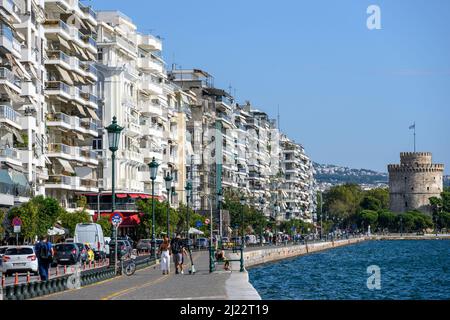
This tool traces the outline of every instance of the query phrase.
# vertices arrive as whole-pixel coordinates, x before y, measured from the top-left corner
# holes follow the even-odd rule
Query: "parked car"
[[[4,254],[8,247],[9,246],[2,246],[4,247],[0,247],[0,268],[2,265],[2,258]]]
[[[78,245],[74,243],[61,243],[63,244],[58,244],[54,246],[54,258],[55,262],[59,265],[73,265],[81,261],[80,249]]]
[[[201,249],[207,248],[209,247],[209,243],[207,238],[197,238],[195,244],[196,248]]]
[[[30,272],[36,275],[38,274],[38,263],[35,251],[33,246],[11,246],[6,249],[2,258],[3,261],[2,266],[3,273],[8,274],[6,275],[16,272],[21,273]]]
[[[118,248],[117,255],[118,259],[120,259],[124,256],[128,254],[131,254],[132,249],[128,242],[124,240],[117,240],[117,244]],[[110,245],[110,255],[111,257],[115,255],[116,248],[116,244],[115,241],[111,241],[109,245]]]
[[[152,245],[152,240],[150,239],[143,239],[139,240],[136,247],[138,251],[151,251]]]
[[[94,252],[95,258],[97,260],[106,258],[106,246],[102,228],[99,224],[91,223],[83,223],[81,224],[77,224],[75,229],[75,233],[74,242],[79,243],[88,243]]]
[[[241,245],[242,241],[240,236],[238,237],[232,237],[231,239],[231,243],[233,243],[233,245]]]

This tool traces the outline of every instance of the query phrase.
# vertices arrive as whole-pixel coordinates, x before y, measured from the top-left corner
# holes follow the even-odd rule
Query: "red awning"
[[[149,195],[141,194],[139,195],[141,199],[148,199],[152,197]]]
[[[139,216],[135,214],[135,215],[130,216],[126,217],[125,216],[122,223],[120,226],[120,227],[135,226],[139,225],[140,224],[140,220]]]
[[[134,199],[138,198],[141,196],[138,194],[129,194],[130,197]]]
[[[127,198],[128,195],[126,194],[116,194],[116,197],[119,198]]]

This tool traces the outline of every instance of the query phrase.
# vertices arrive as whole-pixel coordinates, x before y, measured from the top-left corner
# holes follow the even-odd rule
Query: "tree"
[[[80,223],[87,223],[91,221],[90,216],[85,210],[70,213],[66,211],[63,211],[59,218],[59,222],[60,222],[62,227],[69,230],[69,232],[70,236],[74,236],[76,225]]]
[[[112,227],[112,225],[108,218],[102,217],[95,222],[100,225],[103,231],[104,236],[107,237],[111,237],[112,233],[111,229]]]
[[[378,214],[376,211],[370,210],[362,210],[360,214],[360,221],[363,222],[364,222],[364,228],[368,228],[369,224],[370,225],[372,230],[375,230],[377,226],[378,220]]]
[[[397,227],[395,223],[396,219],[396,215],[392,212],[387,210],[381,210],[378,214],[378,227],[381,229],[387,229],[391,231],[397,230]]]
[[[376,211],[380,210],[382,205],[380,200],[372,196],[366,195],[368,196],[364,196],[360,204],[361,209],[365,210],[369,210]]]
[[[0,240],[2,240],[4,238],[5,230],[4,226],[5,220],[6,215],[4,211],[0,210]]]
[[[377,188],[365,191],[364,190],[364,195],[372,197],[377,199],[380,203],[380,209],[389,209],[389,189],[387,188]]]
[[[48,234],[48,230],[53,227],[64,210],[56,200],[52,198],[45,198],[42,196],[37,197],[33,198],[28,202],[21,205],[21,206],[12,208],[8,214],[8,220],[11,220],[15,217],[19,217],[22,221],[22,228],[21,233],[25,240],[33,241],[36,236],[40,237]]]
[[[324,211],[328,213],[328,217],[332,218],[332,217],[344,219],[347,219],[351,216],[356,214],[360,209],[360,205],[362,197],[363,192],[359,186],[355,184],[344,184],[346,185],[334,186],[324,194]]]

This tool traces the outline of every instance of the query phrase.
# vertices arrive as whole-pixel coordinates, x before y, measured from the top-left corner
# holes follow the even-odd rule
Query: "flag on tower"
[[[415,123],[409,127],[410,131],[412,129],[414,129],[416,128],[416,124]]]

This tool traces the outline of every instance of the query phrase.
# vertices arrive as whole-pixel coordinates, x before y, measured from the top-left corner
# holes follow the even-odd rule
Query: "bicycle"
[[[130,276],[134,274],[136,270],[136,263],[137,253],[135,249],[132,252],[125,255],[121,258],[120,265],[120,272],[121,274],[125,273],[125,275]],[[124,268],[124,262],[126,262],[126,266]]]

